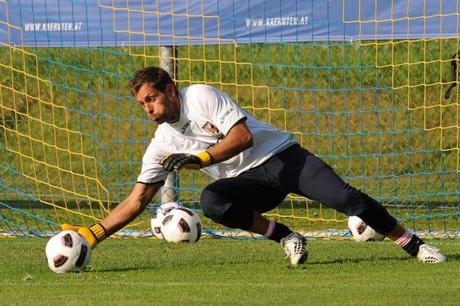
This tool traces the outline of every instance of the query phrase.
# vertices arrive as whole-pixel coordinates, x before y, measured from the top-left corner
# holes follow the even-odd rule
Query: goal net
[[[127,83],[135,69],[168,60],[175,64],[175,79],[180,87],[204,82],[226,92],[247,111],[278,128],[292,132],[300,144],[325,160],[349,183],[376,198],[405,225],[425,237],[458,238],[460,210],[460,110],[458,85],[459,41],[459,1],[358,0],[302,1],[287,0],[177,1],[68,1],[0,0],[0,235],[48,235],[58,230],[61,223],[90,224],[102,219],[130,192],[140,170],[142,155],[156,128],[145,116],[129,93]],[[281,205],[267,215],[311,237],[347,237],[346,216],[308,199],[290,194]],[[200,192],[212,179],[197,171],[182,171],[177,178],[175,190],[183,204],[199,211]],[[157,196],[143,214],[118,234],[122,236],[150,236],[150,215],[162,200]],[[222,228],[204,218],[205,234],[243,238],[249,234]],[[160,46],[171,46],[173,51],[166,59],[160,52]]]

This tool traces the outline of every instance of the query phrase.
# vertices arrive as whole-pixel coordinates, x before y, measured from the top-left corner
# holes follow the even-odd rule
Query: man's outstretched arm
[[[94,224],[88,227],[70,225],[66,224],[61,225],[63,230],[75,230],[87,240],[93,250],[97,244],[102,241],[110,235],[121,229],[137,217],[145,208],[162,185],[162,183],[145,184],[143,183],[136,183],[130,195],[124,200],[107,216],[99,223]]]

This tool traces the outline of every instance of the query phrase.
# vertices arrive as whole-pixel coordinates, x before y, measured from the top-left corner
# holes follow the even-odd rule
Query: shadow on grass
[[[127,272],[125,273],[136,272],[140,272],[145,271],[154,272],[163,269],[163,266],[170,266],[169,264],[163,265],[158,262],[154,260],[130,260],[122,262],[116,261],[105,262],[105,264],[98,263],[94,263],[94,265],[88,266],[85,272],[104,273],[120,273]]]
[[[381,256],[376,257],[366,257],[356,258],[358,257],[350,258],[336,258],[325,260],[308,261],[307,264],[310,265],[335,264],[354,263],[376,262],[381,261],[392,261],[396,260],[401,261],[416,261],[416,259],[409,256],[404,257],[404,256]],[[446,256],[448,262],[460,261],[460,254],[448,254]]]
[[[312,261],[307,261],[306,265],[300,265],[293,268],[297,269],[308,268],[308,266],[334,264],[354,264],[376,262],[401,261],[402,262],[417,262],[413,257],[403,255],[397,256],[386,256],[364,257],[359,257],[347,258],[343,257],[331,258],[323,260],[318,258]],[[96,269],[92,268],[85,272],[97,272],[102,273],[107,272],[111,273],[112,272],[117,273],[124,272],[143,271],[141,270],[150,271],[158,271],[173,266],[176,268],[183,264],[178,263],[161,265],[157,263],[152,262],[151,265],[147,264],[127,266],[114,267],[100,268]],[[234,261],[228,261],[220,260],[218,264],[214,264],[213,266],[240,264],[275,264],[278,262],[263,260],[258,262],[254,261],[250,262],[244,261],[237,263]],[[460,261],[460,254],[447,254],[448,262]],[[209,262],[202,262],[202,266],[209,266]],[[184,262],[183,267],[188,266],[188,264]],[[283,262],[284,265],[287,262]]]
[[[393,256],[386,256],[384,257],[363,257],[359,258],[355,257],[351,258],[333,258],[326,260],[324,260],[308,261],[307,264],[312,265],[337,264],[352,263],[378,262],[381,261],[396,261],[394,260],[403,261],[414,260],[412,257],[408,256],[409,257]]]
[[[343,264],[350,263],[355,263],[376,262],[381,261],[404,260],[414,260],[410,257],[406,258],[395,256],[393,257],[384,257],[342,258],[335,258],[327,260],[323,260],[309,261],[303,266],[307,267],[311,265]],[[110,267],[104,268],[92,269],[86,272],[96,272],[100,273],[109,272],[109,273],[113,272],[115,273],[124,272],[143,271],[141,270],[150,271],[157,271],[168,268],[169,266],[173,266],[177,269],[181,264],[165,265],[160,266],[154,263],[153,262],[151,266],[147,265],[124,266],[116,267]],[[271,265],[279,263],[286,264],[286,261],[275,261],[277,262],[269,261],[263,261],[255,262],[257,261],[236,263],[233,261],[224,262],[226,261],[218,261],[221,263],[215,267],[222,265],[247,264],[247,265],[254,264],[264,264]],[[208,263],[203,262],[203,266],[208,266]],[[184,268],[188,265],[184,264]],[[290,267],[289,265],[286,266]]]
[[[459,261],[460,259],[460,254],[449,254],[447,255],[446,255],[448,263],[450,261]]]
[[[155,265],[151,265],[153,266],[134,266],[126,267],[128,266],[112,267],[93,269],[84,272],[92,272],[101,273],[112,272],[116,273],[123,272],[127,272],[140,271],[145,270],[145,271],[149,270],[151,271],[160,270],[161,268]]]

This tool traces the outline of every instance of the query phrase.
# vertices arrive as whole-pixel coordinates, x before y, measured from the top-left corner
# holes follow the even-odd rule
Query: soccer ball
[[[350,216],[348,220],[348,228],[354,240],[359,241],[379,241],[384,240],[385,236],[380,234],[374,230],[374,229],[367,225],[363,220],[356,216]]]
[[[161,232],[165,241],[172,242],[176,243],[187,242],[193,243],[198,241],[201,235],[202,229],[201,221],[198,215],[191,210],[186,208],[179,207],[170,211],[164,218],[161,224]]]
[[[57,273],[74,272],[82,271],[90,261],[91,255],[91,249],[86,240],[75,231],[65,230],[50,238],[46,246],[46,256],[48,264],[51,270]]]
[[[161,232],[161,226],[162,218],[152,218],[151,221],[151,225],[152,231],[154,235],[157,239],[164,240],[163,236]]]
[[[156,209],[154,216],[151,220],[151,225],[152,231],[154,235],[157,239],[164,240],[163,236],[161,232],[161,224],[165,215],[172,210],[176,208],[180,207],[180,204],[176,202],[168,202],[161,205],[161,206]]]

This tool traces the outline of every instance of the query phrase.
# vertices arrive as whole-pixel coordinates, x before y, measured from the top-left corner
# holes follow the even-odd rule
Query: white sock
[[[406,230],[402,236],[395,241],[393,242],[396,244],[402,247],[406,246],[409,243],[413,236],[413,233],[410,231],[406,229]]]

